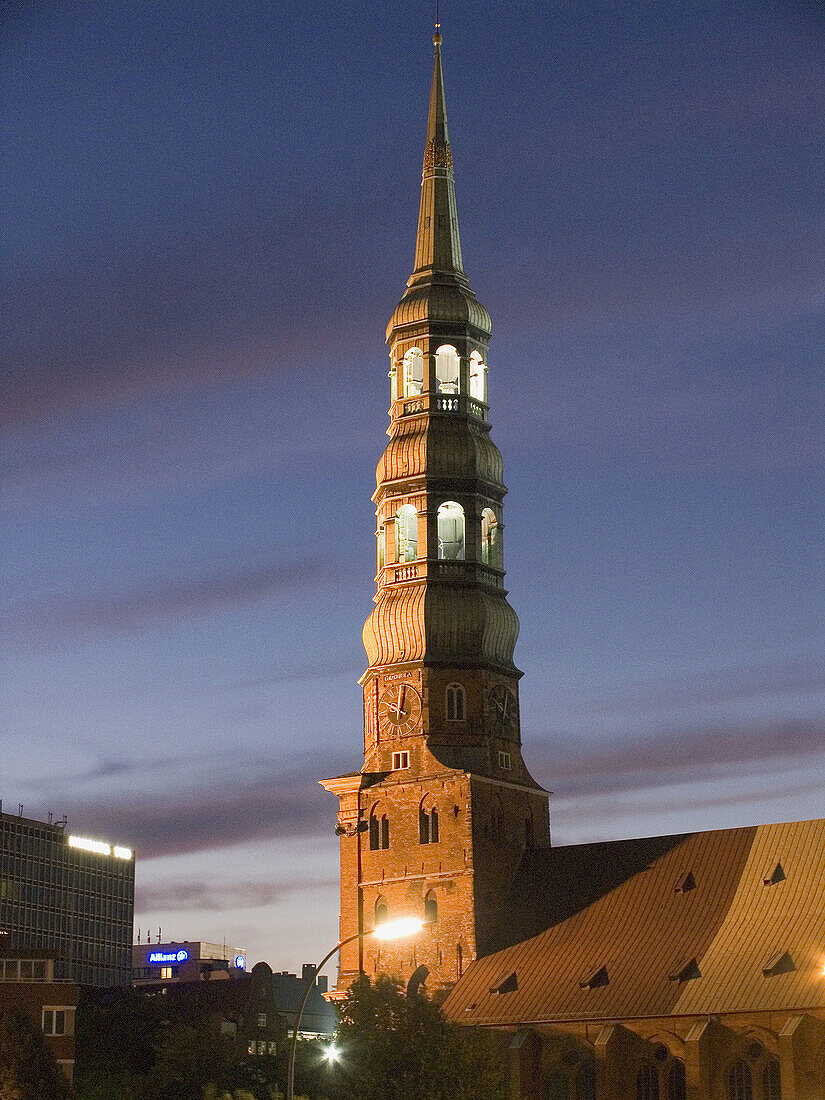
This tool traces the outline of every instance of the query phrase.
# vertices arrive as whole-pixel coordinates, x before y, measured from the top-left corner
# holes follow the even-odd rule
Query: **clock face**
[[[409,734],[417,725],[421,716],[421,706],[419,694],[411,684],[402,682],[383,687],[379,696],[378,713],[380,727],[387,732],[399,734]]]
[[[517,725],[518,715],[518,705],[515,695],[502,683],[496,685],[489,691],[487,699],[488,705],[488,711],[497,731],[504,733],[513,731]]]

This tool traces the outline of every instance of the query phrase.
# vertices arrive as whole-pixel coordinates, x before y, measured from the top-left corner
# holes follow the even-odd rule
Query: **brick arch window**
[[[451,345],[442,345],[437,349],[435,358],[436,366],[436,376],[439,393],[455,394],[459,393],[459,358],[457,350]]]
[[[587,1063],[581,1067],[576,1078],[576,1100],[596,1100],[596,1081],[595,1068],[592,1063]]]
[[[439,817],[437,809],[434,805],[429,804],[426,800],[422,800],[419,806],[419,839],[421,844],[437,843],[439,840]]]
[[[381,896],[376,900],[374,912],[374,926],[377,927],[387,922],[389,914],[387,902]]]
[[[545,1095],[547,1100],[570,1100],[570,1092],[569,1079],[567,1073],[560,1069],[555,1069],[548,1078]]]
[[[482,511],[481,524],[481,562],[501,569],[501,546],[499,538],[498,522],[495,512],[490,508],[486,508]]]
[[[675,1058],[670,1064],[667,1071],[666,1080],[666,1100],[686,1100],[686,1076],[684,1063]]]
[[[416,510],[412,505],[404,504],[398,509],[395,519],[396,557],[397,562],[408,562],[413,561],[418,557],[417,537],[418,539],[417,528],[418,518]]]
[[[648,1064],[640,1068],[637,1074],[636,1081],[636,1100],[659,1100],[659,1086],[658,1075],[656,1069],[653,1065]]]
[[[765,1064],[762,1071],[762,1090],[763,1100],[781,1100],[781,1079],[779,1062],[774,1059],[770,1059]]]
[[[389,820],[386,814],[377,805],[370,811],[369,824],[369,844],[370,850],[388,849],[390,845]]]
[[[412,348],[404,355],[403,366],[403,396],[407,397],[421,395],[423,388],[424,360],[423,352],[418,348]]]
[[[729,1068],[727,1083],[727,1100],[753,1100],[752,1076],[750,1068],[744,1060],[738,1060]]]
[[[445,702],[446,716],[448,721],[466,721],[466,699],[464,687],[458,683],[453,683],[447,686],[445,696]]]
[[[437,517],[438,558],[446,560],[465,560],[465,517],[463,508],[456,501],[445,501],[438,506]]]
[[[437,899],[434,891],[430,890],[425,896],[424,903],[424,919],[426,923],[435,923],[438,919],[438,910]]]

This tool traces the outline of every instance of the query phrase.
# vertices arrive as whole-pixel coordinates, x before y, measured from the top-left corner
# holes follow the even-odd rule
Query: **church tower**
[[[518,699],[519,672],[513,658],[519,625],[504,588],[503,472],[501,454],[490,438],[487,377],[490,316],[474,295],[463,268],[442,72],[441,37],[437,30],[413,272],[388,325],[391,397],[389,439],[376,474],[377,564],[375,606],[362,631],[369,666],[361,679],[364,695],[364,763],[361,771],[322,781],[340,800],[337,828],[341,846],[341,939],[370,930],[383,920],[416,914],[429,922],[416,938],[393,944],[365,936],[342,948],[338,988],[344,990],[362,973],[423,981],[427,992],[437,995],[454,983],[471,960],[506,944],[511,886],[526,849],[550,846],[547,794],[531,777],[522,759]]]

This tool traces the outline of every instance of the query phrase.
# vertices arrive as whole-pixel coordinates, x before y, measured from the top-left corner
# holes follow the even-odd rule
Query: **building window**
[[[561,1070],[556,1070],[549,1075],[546,1092],[547,1100],[570,1100],[569,1080],[567,1074]]]
[[[253,1041],[249,1041],[247,1051],[248,1049],[248,1054],[253,1055],[256,1053],[256,1043],[253,1039]]]
[[[449,345],[442,345],[436,351],[436,375],[439,393],[454,394],[459,393],[459,357],[455,348]]]
[[[267,1015],[263,1012],[259,1012],[257,1015],[257,1026],[260,1028],[265,1028],[267,1025]]]
[[[265,1055],[267,1051],[267,1045],[266,1041],[259,1041],[257,1044],[257,1055]]]
[[[392,766],[393,770],[401,770],[409,768],[409,751],[398,751],[393,753],[392,762]]]
[[[418,521],[416,509],[412,505],[406,504],[400,507],[396,515],[396,561],[401,562],[407,562],[414,561],[418,555],[417,547]]]
[[[658,1076],[654,1065],[645,1065],[638,1072],[636,1080],[636,1100],[659,1100],[659,1091]]]
[[[380,816],[374,811],[370,816],[369,823],[370,850],[389,849],[389,823],[387,815]]]
[[[426,895],[424,901],[424,919],[426,923],[435,923],[438,919],[438,910],[437,901],[434,891],[429,891]]]
[[[486,366],[483,361],[481,355],[475,351],[470,355],[470,396],[482,402],[486,402],[487,398],[486,375]]]
[[[498,537],[498,523],[495,513],[489,508],[485,508],[482,513],[481,524],[481,562],[498,568],[502,567],[500,551],[500,543]]]
[[[417,348],[412,348],[405,354],[403,362],[403,395],[407,397],[421,395],[423,386],[424,356],[421,350]]]
[[[499,767],[508,771],[512,769],[512,762],[511,753],[504,751],[499,751],[498,756]]]
[[[752,1080],[750,1068],[746,1062],[739,1060],[731,1066],[728,1075],[728,1100],[753,1100]]]
[[[466,721],[466,716],[465,690],[461,684],[450,684],[446,690],[446,716],[448,721]]]
[[[461,978],[463,974],[463,949],[461,944],[456,944],[456,956],[458,977]]]
[[[375,905],[374,925],[377,927],[387,922],[388,918],[388,907],[386,902],[382,898],[378,898]]]
[[[780,1068],[779,1062],[772,1059],[764,1065],[762,1076],[762,1080],[763,1100],[781,1100],[781,1091]]]
[[[277,1054],[277,1043],[270,1041],[268,1044],[269,1055],[273,1056]]]
[[[67,1009],[63,1008],[51,1008],[42,1010],[42,1029],[44,1034],[48,1036],[62,1036],[66,1034],[66,1021]]]
[[[439,839],[439,819],[437,809],[434,807],[428,809],[422,804],[419,808],[419,839],[421,844],[437,843]]]
[[[576,1079],[576,1100],[596,1100],[596,1084],[595,1069],[592,1063],[587,1063],[580,1070]]]
[[[236,1037],[237,1029],[237,1024],[233,1021],[221,1020],[221,1036],[233,1039]]]
[[[674,1060],[669,1067],[666,1082],[667,1100],[686,1100],[686,1076],[684,1063],[678,1060]]]
[[[464,512],[461,506],[452,500],[440,504],[437,514],[438,558],[448,560],[465,560],[465,523]]]
[[[160,979],[171,979],[173,975],[173,968],[170,966],[160,967]]]

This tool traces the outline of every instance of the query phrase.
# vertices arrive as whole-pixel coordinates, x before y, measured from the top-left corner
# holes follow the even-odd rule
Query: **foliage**
[[[393,982],[379,978],[374,986],[365,977],[353,986],[343,1004],[337,1043],[341,1052],[340,1061],[330,1074],[329,1094],[336,1100],[406,1100],[413,1095],[418,1100],[502,1100],[506,1097],[505,1052],[502,1040],[496,1035],[455,1025],[447,1020],[437,1005],[421,996],[403,996]]]
[[[0,1100],[70,1100],[72,1093],[65,1076],[57,1063],[40,1030],[26,1013],[19,1009],[0,1009]]]

